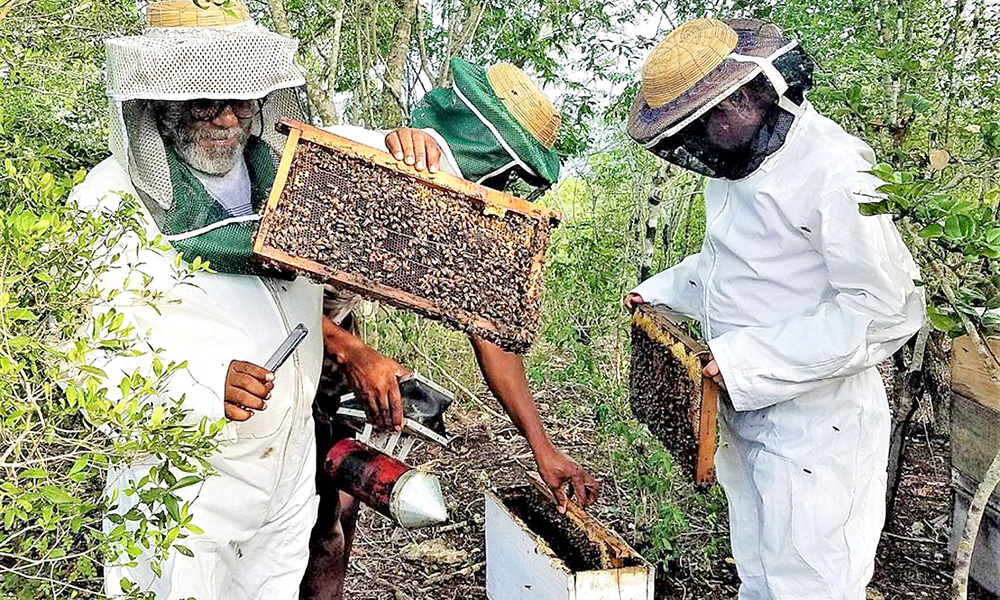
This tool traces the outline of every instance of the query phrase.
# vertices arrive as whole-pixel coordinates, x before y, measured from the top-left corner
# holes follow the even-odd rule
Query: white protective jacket
[[[884,387],[875,365],[893,353],[922,325],[924,310],[922,291],[916,287],[917,268],[888,216],[862,216],[857,205],[877,196],[878,181],[867,172],[875,161],[871,148],[808,106],[789,132],[785,145],[752,174],[738,181],[711,179],[705,188],[706,232],[701,252],[641,283],[634,291],[647,302],[664,305],[698,320],[723,376],[731,402],[720,403],[720,445],[716,458],[717,473],[729,500],[733,552],[742,582],[740,600],[862,600],[873,570],[875,550],[883,523],[890,418]]]
[[[298,322],[306,324],[310,333],[296,351],[275,374],[274,388],[266,410],[256,412],[247,422],[227,422],[218,453],[209,460],[218,473],[201,484],[182,489],[179,494],[192,502],[192,516],[205,533],[180,541],[195,553],[191,558],[175,553],[163,568],[163,577],[155,577],[142,556],[138,568],[108,567],[106,575],[106,594],[120,595],[119,580],[126,576],[154,593],[157,600],[195,597],[201,600],[294,599],[308,559],[308,535],[315,520],[318,498],[315,494],[315,443],[311,406],[316,391],[323,352],[321,320],[322,288],[302,278],[291,281],[227,274],[197,273],[184,285],[175,285],[171,266],[176,252],[139,251],[135,235],[120,239],[121,258],[99,284],[116,288],[129,274],[131,264],[152,277],[152,287],[166,294],[155,310],[128,295],[117,296],[112,303],[154,348],[162,348],[164,360],[187,361],[188,367],[169,378],[167,396],[183,401],[193,420],[224,418],[224,383],[229,364],[234,358],[262,365]],[[73,194],[85,210],[113,209],[119,202],[119,191],[136,196],[128,176],[113,158],[98,164]],[[117,358],[109,363],[96,356],[92,363],[106,370],[112,395],[122,376],[150,364],[149,356],[136,358]],[[142,476],[149,467],[141,462],[109,477],[109,491],[127,489],[129,480]],[[119,494],[119,508],[124,513],[134,502],[134,498]],[[150,240],[157,234],[151,218],[143,211]]]

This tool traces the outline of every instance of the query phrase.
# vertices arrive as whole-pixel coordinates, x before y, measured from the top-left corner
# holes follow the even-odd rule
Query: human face
[[[236,165],[245,148],[255,111],[247,111],[245,101],[221,101],[217,103],[205,100],[167,102],[160,117],[162,134],[167,142],[184,162],[202,172],[215,175],[225,175]]]
[[[765,112],[764,105],[750,97],[745,90],[741,88],[720,103],[701,118],[707,140],[713,145],[723,150],[730,151],[738,150],[746,147],[760,128]]]

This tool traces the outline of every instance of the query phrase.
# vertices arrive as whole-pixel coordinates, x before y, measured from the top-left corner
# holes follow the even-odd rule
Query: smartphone
[[[303,323],[299,323],[292,330],[287,337],[262,367],[274,373],[282,365],[308,334],[308,329]]]

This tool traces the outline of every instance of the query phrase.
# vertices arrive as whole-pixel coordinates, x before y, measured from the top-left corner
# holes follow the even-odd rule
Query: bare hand
[[[725,389],[725,382],[720,370],[715,360],[713,358],[704,368],[702,371],[703,375],[710,378],[722,388]]]
[[[385,142],[387,147],[396,160],[401,161],[408,165],[414,166],[417,171],[422,171],[426,168],[431,175],[438,170],[441,152],[436,140],[429,134],[419,129],[400,127],[386,135]]]
[[[230,363],[225,382],[224,403],[224,411],[227,419],[237,421],[245,421],[254,415],[253,411],[266,409],[266,401],[270,398],[273,387],[274,374],[264,368],[248,362],[235,360]]]
[[[324,318],[323,323],[324,335],[328,350],[336,356],[338,361],[345,367],[348,383],[364,403],[367,416],[372,425],[384,430],[402,431],[403,407],[397,378],[410,373],[405,367],[373,350],[353,335],[343,336],[345,332],[328,319]]]
[[[633,312],[638,304],[642,304],[645,302],[641,296],[634,293],[630,293],[623,299],[623,303],[626,308],[629,312]]]
[[[539,474],[552,491],[558,504],[559,513],[565,513],[569,497],[566,488],[570,487],[576,502],[582,507],[587,507],[595,502],[599,493],[599,485],[589,473],[575,461],[556,448],[552,448],[551,452],[543,455],[536,455],[536,462],[539,470]]]

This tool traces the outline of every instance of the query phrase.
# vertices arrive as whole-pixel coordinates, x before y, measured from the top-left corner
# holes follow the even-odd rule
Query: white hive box
[[[655,569],[616,534],[572,504],[566,516],[557,515],[553,502],[529,485],[486,492],[486,592],[488,600],[653,600]],[[523,498],[530,493],[536,494],[542,504],[525,513]],[[548,528],[547,519],[553,514],[557,527]],[[533,529],[549,529],[545,534],[549,541]],[[574,552],[574,548],[585,547],[585,553]]]

